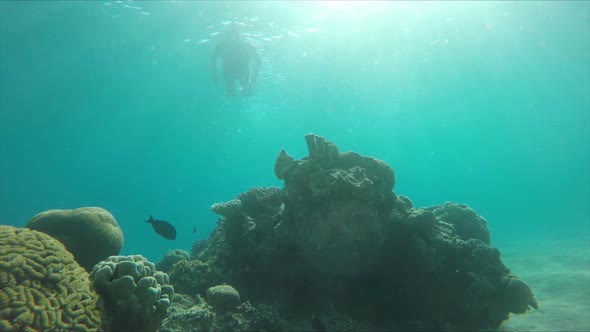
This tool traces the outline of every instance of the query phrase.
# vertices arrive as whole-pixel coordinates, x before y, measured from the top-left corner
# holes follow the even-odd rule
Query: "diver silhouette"
[[[259,75],[261,62],[261,57],[256,47],[242,38],[239,32],[239,27],[237,23],[231,23],[227,27],[221,40],[214,48],[211,59],[211,64],[212,76],[215,84],[218,85],[217,66],[218,60],[222,61],[223,76],[225,81],[225,92],[228,97],[233,97],[237,95],[238,88],[235,83],[239,83],[243,96],[252,96]]]

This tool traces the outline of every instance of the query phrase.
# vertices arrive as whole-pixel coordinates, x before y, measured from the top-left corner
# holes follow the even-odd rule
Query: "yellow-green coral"
[[[100,312],[97,306],[98,297],[92,288],[87,272],[77,264],[73,257],[60,242],[43,233],[27,229],[19,229],[9,226],[0,225],[0,331],[81,331],[98,330],[100,323]]]

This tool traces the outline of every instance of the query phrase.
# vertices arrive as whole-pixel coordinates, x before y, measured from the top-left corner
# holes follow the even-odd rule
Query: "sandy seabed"
[[[500,327],[499,331],[590,331],[590,242],[580,242],[572,243],[567,238],[562,241],[539,241],[533,244],[525,243],[506,243],[496,246],[502,252],[502,260],[511,270],[514,274],[522,278],[532,288],[539,305],[539,310],[533,310],[521,315],[513,315]]]

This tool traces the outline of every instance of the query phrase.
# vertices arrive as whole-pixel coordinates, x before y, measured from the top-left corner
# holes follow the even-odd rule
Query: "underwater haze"
[[[467,204],[488,220],[493,247],[516,242],[537,247],[590,241],[590,1],[567,1],[331,2],[75,1],[1,1],[0,10],[0,221],[20,228],[37,213],[50,209],[72,209],[85,206],[100,206],[112,212],[125,234],[124,254],[140,253],[152,261],[159,261],[167,249],[189,250],[194,240],[207,238],[218,220],[208,207],[256,186],[283,186],[272,170],[281,148],[297,158],[307,155],[304,134],[319,134],[345,150],[378,158],[390,164],[396,173],[396,193],[410,197],[416,206],[429,206],[450,201]],[[262,57],[261,75],[253,98],[228,98],[212,81],[209,65],[213,48],[230,22],[238,22],[242,35],[257,47]],[[146,221],[150,214],[176,226],[177,240],[162,239]],[[513,267],[522,273],[534,268]]]

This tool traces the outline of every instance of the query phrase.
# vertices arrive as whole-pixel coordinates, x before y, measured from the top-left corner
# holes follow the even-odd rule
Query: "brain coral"
[[[97,330],[100,325],[100,312],[97,307],[97,296],[91,287],[87,272],[77,264],[73,257],[60,242],[45,234],[27,229],[19,229],[9,226],[0,225],[0,331],[78,331]]]
[[[31,219],[24,227],[48,234],[62,242],[65,246],[74,256],[77,262],[89,272],[94,265],[112,255],[118,255],[123,245],[123,234],[117,222],[111,213],[103,208],[95,207],[85,207],[72,210],[49,210],[38,214]]]

